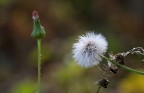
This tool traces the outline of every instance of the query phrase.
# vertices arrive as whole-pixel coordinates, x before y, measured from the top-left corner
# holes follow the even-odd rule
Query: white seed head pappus
[[[108,43],[107,42],[105,38],[105,37],[100,34],[97,34],[93,32],[89,32],[84,35],[80,36],[79,37],[77,42],[73,44],[73,57],[77,63],[83,67],[87,67],[85,68],[91,67],[98,64],[102,59],[100,55],[103,55],[107,50]]]

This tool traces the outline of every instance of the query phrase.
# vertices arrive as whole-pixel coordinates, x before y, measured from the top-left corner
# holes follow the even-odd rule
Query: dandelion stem
[[[40,93],[41,83],[41,39],[37,39],[38,49],[38,75],[37,79],[38,77],[38,82],[37,93]]]
[[[104,59],[120,67],[130,72],[136,73],[139,74],[144,75],[144,72],[130,68],[124,65],[122,65],[114,61],[109,59],[109,58],[106,57],[101,55]]]

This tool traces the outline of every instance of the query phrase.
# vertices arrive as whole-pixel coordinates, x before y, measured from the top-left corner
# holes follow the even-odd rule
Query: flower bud
[[[39,18],[38,12],[37,11],[33,11],[32,13],[33,25],[33,30],[31,34],[32,37],[38,39],[42,39],[45,35],[45,31],[43,27],[41,25]]]

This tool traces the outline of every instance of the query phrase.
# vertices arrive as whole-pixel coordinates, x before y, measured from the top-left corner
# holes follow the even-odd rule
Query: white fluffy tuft
[[[98,64],[102,59],[100,55],[103,55],[107,50],[108,43],[107,42],[105,38],[106,37],[104,37],[100,34],[96,34],[92,32],[90,32],[86,33],[86,34],[79,37],[77,42],[73,44],[73,57],[77,63],[83,67],[87,67],[85,68],[91,67]]]

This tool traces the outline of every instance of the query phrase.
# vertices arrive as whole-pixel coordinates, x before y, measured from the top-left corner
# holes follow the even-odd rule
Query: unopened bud
[[[39,16],[37,11],[33,11],[32,14],[33,21],[34,20],[39,19]]]
[[[38,39],[42,39],[45,35],[45,31],[43,27],[41,25],[39,18],[38,12],[37,11],[33,11],[32,13],[33,25],[33,30],[31,34],[32,37]]]

